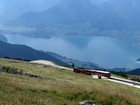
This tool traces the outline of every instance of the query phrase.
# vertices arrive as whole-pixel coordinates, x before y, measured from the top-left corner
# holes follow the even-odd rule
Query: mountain
[[[24,14],[21,16],[10,22],[8,23],[11,25],[22,25],[26,26],[43,25],[58,24],[67,24],[84,23],[93,20],[95,15],[97,11],[96,7],[92,4],[90,0],[63,0],[62,2],[51,8],[46,10],[47,11],[39,12],[33,12]]]
[[[139,58],[135,61],[140,62],[140,58]]]
[[[109,71],[119,72],[123,72],[130,71],[126,68],[112,68],[114,69],[109,69]]]
[[[90,24],[92,28],[97,28],[103,30],[112,30],[116,29],[123,30],[125,29],[130,30],[136,30],[140,29],[139,21],[140,16],[139,13],[140,5],[140,1],[138,0],[108,0],[98,5],[94,5],[90,0],[63,0],[63,1],[54,6],[47,10],[42,12],[32,12],[24,14],[14,20],[8,22],[7,25],[16,26],[45,26],[43,27],[50,26],[63,25],[63,30],[66,26],[70,25],[74,25],[77,24],[82,25],[86,23],[88,23]],[[70,26],[73,27],[75,26]]]
[[[73,63],[76,68],[78,67],[83,68],[93,69],[97,69],[104,70],[103,68],[98,65],[94,63],[81,61],[72,59],[65,57],[62,56],[52,52],[48,52],[46,53],[56,58],[57,59],[58,59],[63,62],[64,62],[68,65],[71,66]]]
[[[0,41],[7,42],[7,40],[5,36],[1,34],[0,35]]]
[[[122,40],[131,42],[134,46],[140,47],[140,37],[139,39],[140,31],[140,26],[139,22],[140,16],[139,12],[140,8],[140,0],[107,0],[97,5],[95,5],[89,0],[63,0],[63,1],[48,9],[44,11],[40,12],[29,12],[20,16],[13,20],[12,20],[5,24],[5,25],[10,26],[14,26],[18,27],[13,29],[18,29],[23,31],[21,32],[17,32],[17,30],[12,30],[12,32],[6,31],[9,33],[20,34],[24,35],[28,37],[34,37],[49,38],[53,36],[66,35],[66,36],[71,35],[77,35],[98,36],[104,36],[111,37]],[[23,29],[19,29],[19,26],[25,26],[27,30],[26,31]],[[33,28],[33,30],[29,32],[30,28]]]
[[[77,67],[78,67],[99,69],[104,69],[100,67],[96,64],[88,62],[84,62],[76,60],[71,59],[64,57],[61,56],[57,54],[50,52],[45,52],[36,50],[24,45],[9,44],[9,43],[4,42],[0,41],[0,57],[4,57],[15,58],[29,60],[48,60],[53,62],[59,65],[67,66],[71,66],[73,62]]]
[[[13,2],[12,2],[9,0],[0,0],[0,24],[6,23],[5,22],[15,18],[25,13],[33,11],[43,11],[55,5],[62,0],[13,0]]]
[[[17,58],[29,60],[36,60],[40,59],[47,60],[54,62],[61,65],[65,65],[65,63],[59,60],[44,52],[40,51],[38,51],[27,46],[23,45],[19,45],[11,44],[4,42],[0,41],[0,57],[4,57]]]
[[[140,27],[139,22],[140,15],[139,13],[140,5],[140,1],[138,0],[109,0],[100,5],[102,12],[104,16],[101,18],[107,19],[111,20],[110,21],[111,24],[113,20],[114,23],[115,21],[114,26],[116,25],[119,25],[120,29],[126,29],[135,30],[139,30],[139,25]],[[119,24],[116,23],[119,22]]]
[[[135,75],[140,75],[140,68],[130,71],[126,72],[126,74]]]

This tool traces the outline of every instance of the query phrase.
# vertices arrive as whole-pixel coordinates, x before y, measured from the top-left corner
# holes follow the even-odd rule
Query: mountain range
[[[0,41],[6,42],[7,40],[5,36],[1,34],[0,35]]]
[[[69,58],[62,56],[52,52],[48,52],[46,53],[54,57],[59,60],[61,60],[61,61],[66,63],[66,64],[70,66],[70,65],[74,64],[74,67],[77,68],[84,68],[93,69],[97,69],[104,70],[104,68],[103,68],[98,65],[94,63],[81,61]]]
[[[93,68],[91,69],[95,68],[93,69],[101,69],[101,67],[94,63],[86,62],[79,61],[77,60],[71,59],[64,57],[61,56],[57,54],[51,52],[47,52],[39,51],[27,46],[23,45],[12,44],[0,41],[0,57],[13,58],[27,60],[46,60],[51,61],[59,65],[66,66],[71,66],[73,62],[77,67]]]
[[[94,13],[93,10],[95,8],[91,2],[90,1],[90,0],[72,0],[65,0],[55,6],[42,12],[32,12],[24,14],[14,20],[10,22],[9,23],[9,24],[14,25],[23,25],[28,26],[45,25],[60,24],[74,24],[80,22],[84,22],[88,20],[88,21],[93,19],[93,14],[92,16],[90,15]]]
[[[8,22],[7,25],[16,26],[44,26],[44,27],[56,25],[60,24],[65,26],[66,25],[73,25],[77,24],[81,25],[82,24],[88,23],[90,24],[92,28],[97,28],[103,30],[111,30],[115,29],[126,30],[139,30],[140,25],[138,24],[139,22],[140,14],[139,16],[140,2],[139,0],[109,0],[100,4],[101,5],[95,5],[89,0],[64,0],[56,5],[42,12],[32,12],[24,14],[14,20]]]
[[[133,75],[140,75],[140,68],[139,68],[137,69],[136,69],[126,72],[126,74]]]
[[[28,60],[36,60],[40,59],[52,61],[56,63],[61,65],[65,65],[65,63],[55,58],[44,52],[40,51],[38,51],[27,46],[23,45],[10,44],[5,42],[0,41],[0,57],[4,57],[17,58]]]
[[[139,46],[139,34],[140,32],[138,31],[140,28],[139,20],[140,16],[139,13],[140,5],[140,1],[138,0],[107,0],[104,2],[97,5],[93,4],[90,0],[61,0],[63,1],[50,8],[44,11],[40,12],[29,12],[22,15],[13,20],[12,20],[5,24],[8,26],[16,26],[35,27],[37,32],[37,36],[42,37],[50,35],[96,35],[94,34],[103,35],[110,35],[111,37],[122,38],[123,38],[130,41],[137,41]],[[131,31],[136,31],[136,33],[132,33]],[[31,34],[29,33],[28,33],[29,36]],[[23,34],[27,35],[27,33]],[[35,33],[31,33],[34,34],[35,36]],[[137,35],[137,37],[134,36]]]

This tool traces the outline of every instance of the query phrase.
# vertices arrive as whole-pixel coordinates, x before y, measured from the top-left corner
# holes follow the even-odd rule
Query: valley
[[[82,103],[91,103],[89,105],[140,105],[140,23],[140,16],[139,12],[140,8],[140,0],[12,0],[0,0],[0,105],[87,105]]]
[[[139,55],[140,49],[132,45],[132,43],[130,42],[125,41],[113,38],[101,36],[81,36],[77,35],[73,36],[56,36],[48,39],[40,38],[30,38],[19,35],[12,35],[8,34],[10,35],[5,35],[9,43],[16,44],[21,44],[29,46],[35,49],[44,51],[48,52],[54,52],[58,54],[49,53],[53,56],[60,60],[63,60],[63,62],[73,62],[80,66],[83,67],[77,63],[79,62],[76,63],[76,60],[94,63],[98,64],[100,67],[107,68],[119,68],[117,67],[125,68],[129,68],[131,69],[140,67],[140,66],[136,61],[139,57]],[[73,60],[66,60],[65,57],[75,59],[75,61]],[[57,56],[57,54],[61,55],[63,56]],[[90,63],[86,63],[89,64],[90,66]],[[94,68],[96,66],[95,64]]]

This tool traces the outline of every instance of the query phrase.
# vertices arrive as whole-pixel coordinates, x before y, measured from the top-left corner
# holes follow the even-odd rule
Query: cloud
[[[0,24],[3,23],[4,23],[17,17],[25,13],[30,12],[39,11],[43,11],[53,6],[62,0],[0,0]]]

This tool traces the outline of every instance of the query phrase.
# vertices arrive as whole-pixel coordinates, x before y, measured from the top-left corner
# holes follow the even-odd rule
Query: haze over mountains
[[[13,1],[9,0],[0,0],[0,23],[2,24],[8,21],[9,20],[13,19],[25,13],[33,11],[43,11],[55,5],[56,4],[62,0],[11,0]]]
[[[140,47],[140,41],[139,37],[140,31],[139,32],[140,26],[139,22],[140,16],[139,12],[140,8],[140,1],[138,0],[98,0],[100,1],[94,0],[61,0],[61,1],[57,3],[48,9],[45,10],[40,12],[29,12],[22,15],[6,23],[7,26],[15,26],[17,27],[22,26],[30,28],[33,28],[33,31],[27,32],[24,30],[23,32],[19,32],[18,34],[22,34],[31,37],[42,37],[42,38],[46,37],[46,38],[54,36],[65,35],[77,35],[82,36],[80,35],[95,36],[104,36],[111,37],[131,42],[133,44],[138,47]]]
[[[26,36],[38,38],[38,37],[43,38],[49,38],[64,36],[82,36],[82,35],[90,37],[89,39],[93,36],[102,36],[114,38],[132,42],[132,45],[136,45],[136,46],[140,47],[140,41],[139,37],[140,33],[139,29],[140,29],[139,19],[140,17],[139,13],[140,5],[140,1],[138,0],[56,0],[52,2],[44,1],[42,0],[39,2],[44,3],[44,7],[43,4],[39,4],[42,8],[38,9],[36,9],[33,5],[32,6],[31,1],[22,0],[26,2],[23,3],[25,7],[21,6],[21,7],[26,8],[25,4],[28,3],[26,7],[30,7],[31,4],[31,9],[26,9],[20,13],[20,8],[18,14],[18,15],[11,20],[7,22],[5,22],[4,31],[1,31],[1,27],[0,26],[0,31],[5,34],[5,33],[25,35]],[[95,45],[97,46],[96,48],[100,47],[99,45]],[[52,5],[47,5],[47,3],[49,3]],[[133,60],[134,60],[138,58],[133,58]],[[79,40],[81,41],[79,37],[78,42]],[[108,49],[109,50],[108,52],[112,50]],[[101,60],[104,62],[106,61]],[[37,5],[37,0],[36,3]],[[15,27],[13,28],[10,27]]]
[[[15,58],[19,58],[27,60],[33,60],[42,59],[52,61],[59,64],[63,64],[64,66],[64,63],[57,59],[44,52],[40,51],[38,51],[27,46],[23,45],[10,44],[5,42],[0,41],[0,57],[6,57]]]
[[[14,20],[9,22],[8,25],[19,26],[39,26],[37,25],[44,26],[51,26],[55,24],[56,25],[60,24],[64,25],[69,24],[81,24],[88,23],[92,28],[96,28],[104,30],[111,30],[115,29],[126,30],[138,30],[140,26],[138,23],[139,22],[140,14],[139,16],[140,1],[136,0],[109,0],[98,5],[93,4],[90,0],[64,0],[56,5],[42,12],[32,12],[24,14]]]
[[[0,41],[6,42],[7,40],[1,33],[0,36]]]
[[[0,0],[0,24],[2,24],[21,15],[28,12],[35,12],[35,11],[37,12],[46,10],[51,7],[62,1],[63,0],[17,0],[19,1],[15,0]],[[99,4],[103,2],[105,0],[90,0],[95,4]]]
[[[45,11],[41,12],[34,12],[25,14],[19,17],[15,20],[10,23],[12,25],[16,25],[31,26],[44,25],[61,24],[74,24],[75,22],[78,23],[82,23],[88,20],[89,21],[91,21],[93,18],[93,14],[92,16],[90,15],[94,13],[93,11],[94,7],[90,0],[77,0],[79,1],[71,0],[65,0],[55,6]]]
[[[67,66],[71,66],[72,62],[75,63],[76,67],[94,68],[97,69],[103,69],[103,68],[94,63],[80,61],[67,58],[54,53],[48,52],[39,51],[25,45],[10,44],[2,41],[0,41],[0,58],[2,57],[6,57],[27,60],[41,60],[39,59],[51,61],[59,65]]]
[[[107,17],[110,17],[114,15],[114,18],[116,15],[116,20],[115,25],[118,19],[118,22],[120,22],[120,27],[123,29],[129,29],[133,30],[134,28],[134,30],[139,29],[139,24],[138,24],[140,16],[139,12],[140,6],[140,1],[138,0],[111,0],[107,2],[102,5],[102,8],[104,8],[104,12],[109,16]]]

